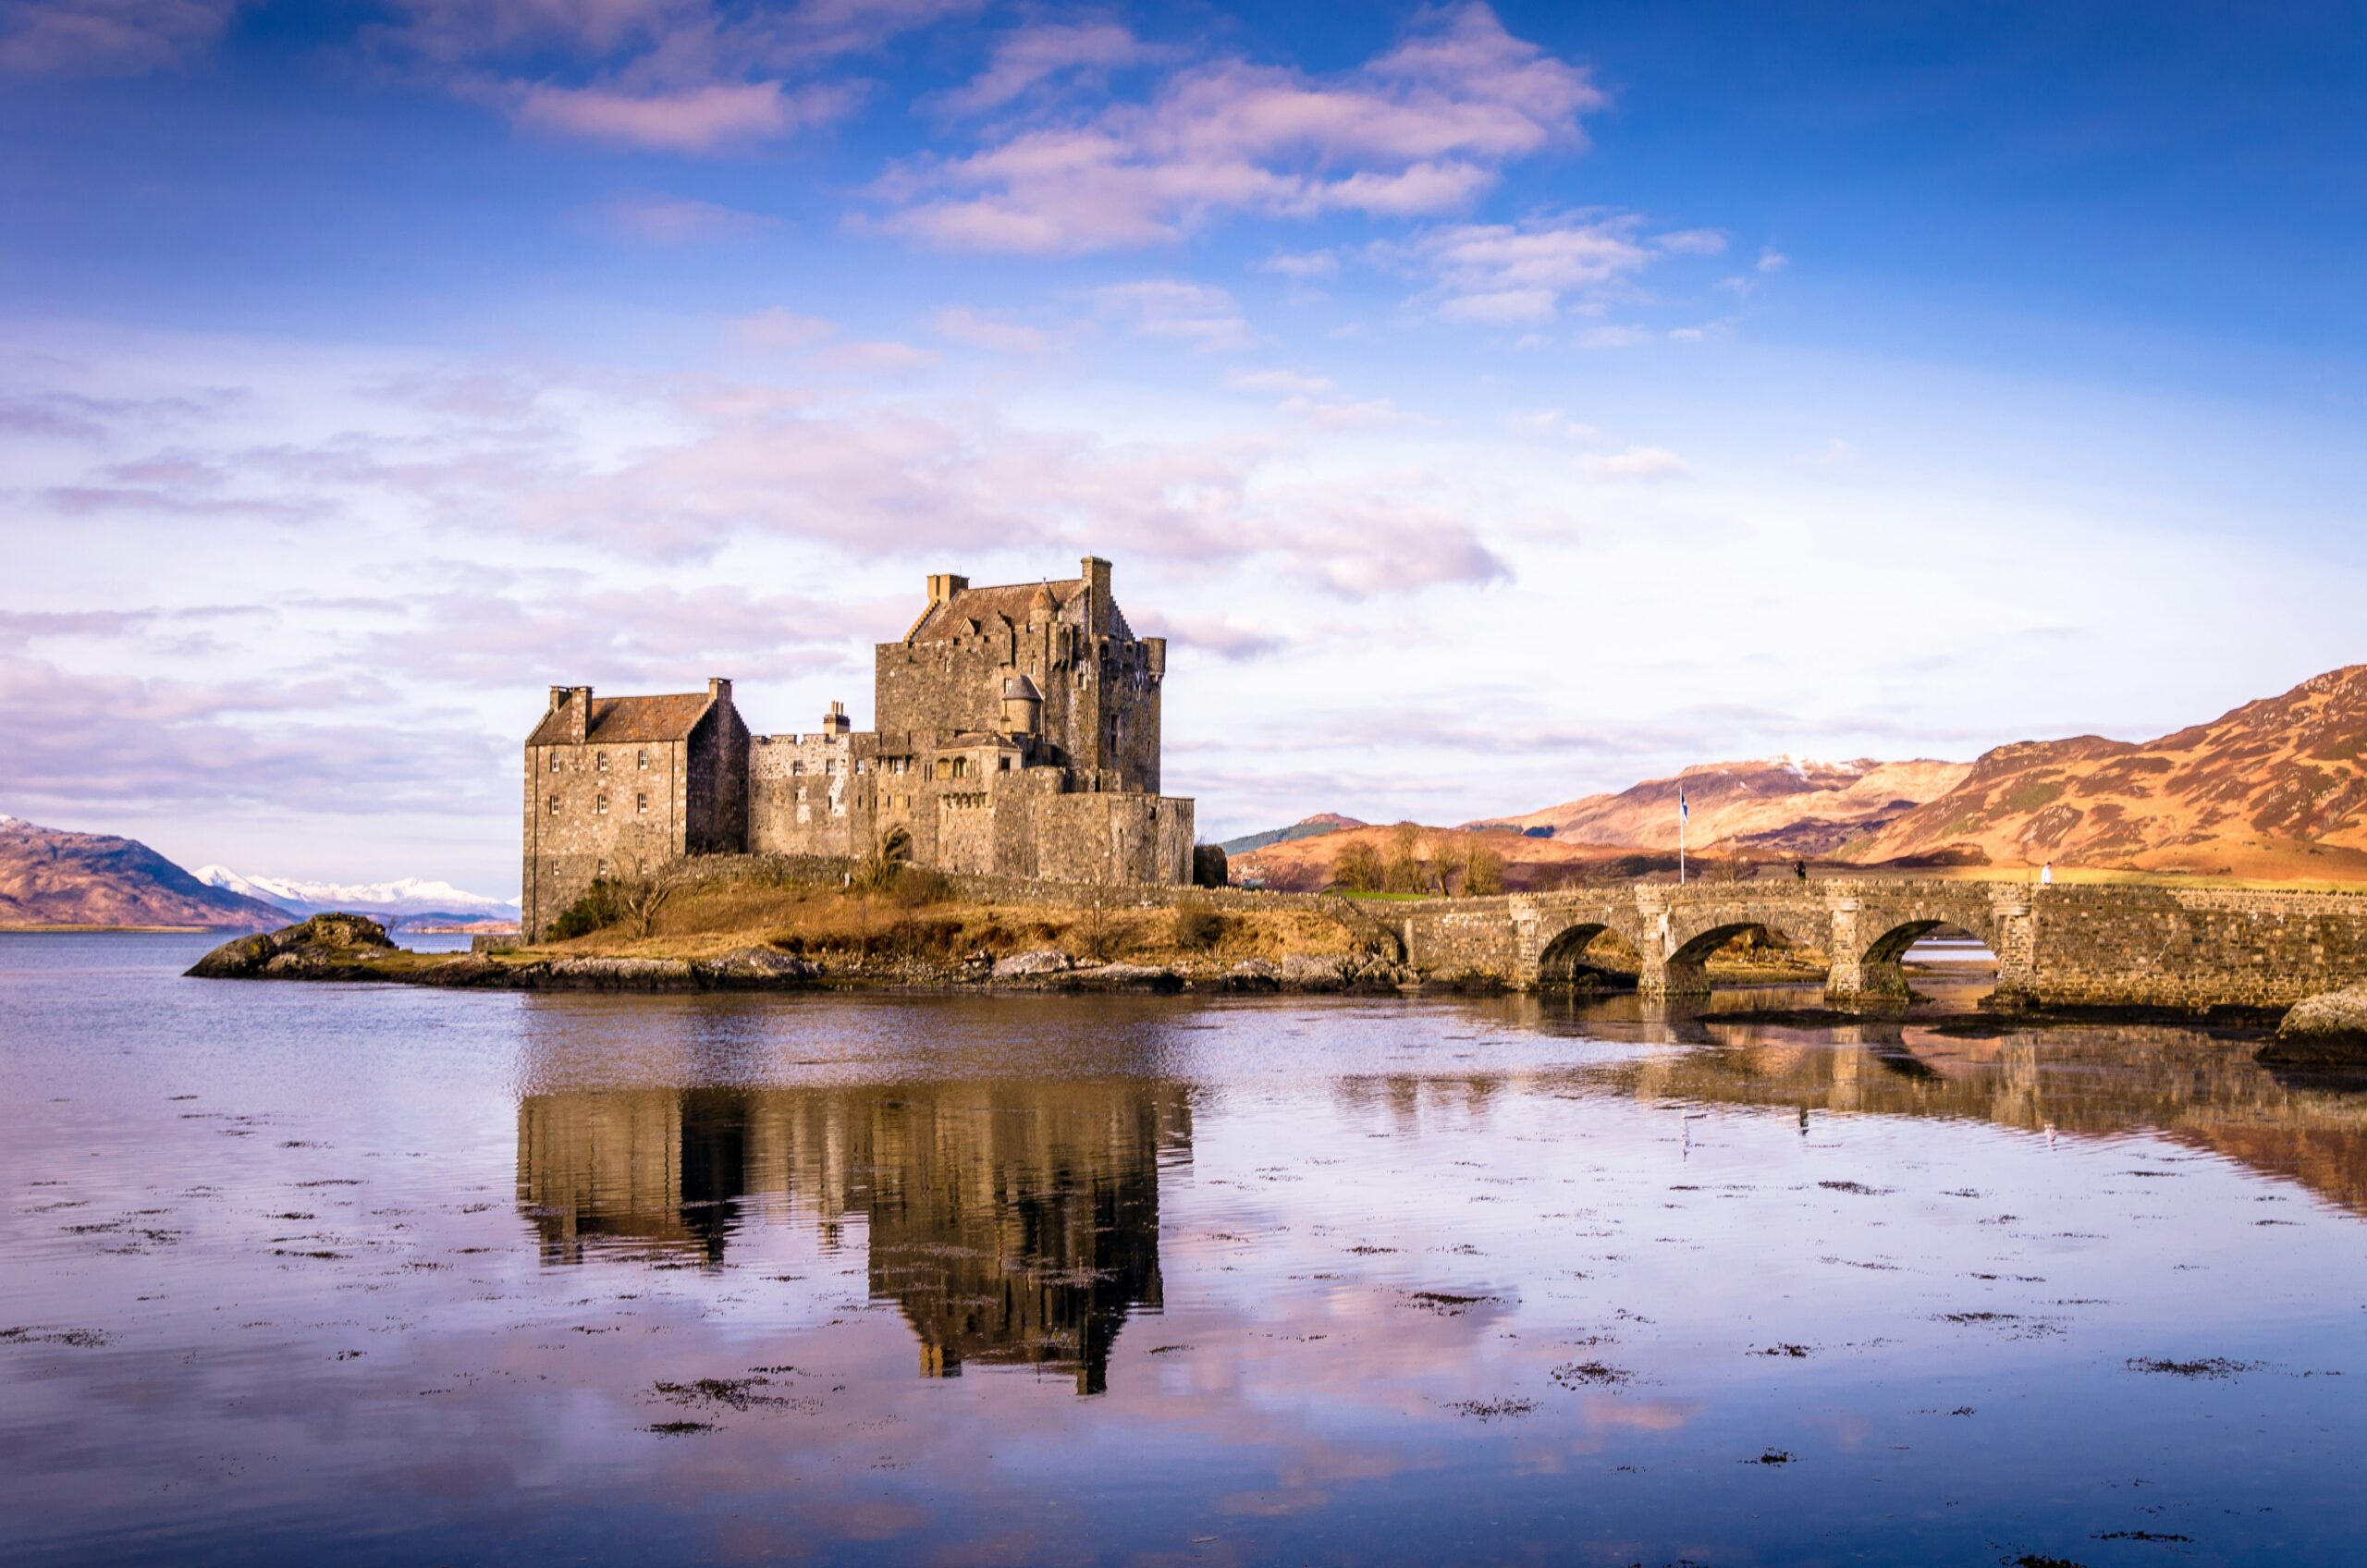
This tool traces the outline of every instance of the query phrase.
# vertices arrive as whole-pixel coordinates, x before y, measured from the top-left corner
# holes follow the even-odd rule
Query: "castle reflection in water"
[[[720,1265],[747,1198],[779,1195],[810,1217],[834,1246],[853,1217],[866,1229],[871,1296],[896,1302],[919,1338],[924,1376],[957,1376],[965,1364],[1034,1366],[1073,1376],[1080,1393],[1104,1389],[1110,1348],[1131,1309],[1160,1305],[1159,1181],[1161,1163],[1189,1159],[1191,1122],[1185,1090],[1179,1084],[1130,1080],[1048,1083],[985,1082],[828,1089],[658,1089],[530,1095],[519,1104],[519,1199],[539,1231],[546,1262],[575,1263],[598,1247]]]
[[[966,1365],[1030,1366],[1073,1376],[1082,1393],[1104,1389],[1111,1346],[1131,1311],[1161,1306],[1159,1187],[1163,1170],[1192,1159],[1191,1089],[1184,1081],[1134,1076],[1088,1079],[1001,1077],[807,1088],[662,1088],[528,1094],[519,1104],[518,1194],[548,1262],[566,1265],[599,1249],[670,1265],[720,1266],[753,1207],[775,1203],[818,1230],[828,1249],[864,1232],[871,1297],[896,1303],[918,1338],[924,1376],[954,1376]],[[2107,1139],[2142,1131],[2206,1151],[2367,1216],[2367,1094],[2353,1083],[2279,1076],[2250,1060],[2250,1045],[2184,1026],[2129,1025],[2048,1030],[1960,1020],[1942,1027],[1889,1022],[1812,1029],[1722,1023],[1713,1018],[1642,1023],[1615,1011],[1564,1012],[1518,998],[1469,1015],[1522,1035],[1567,1030],[1652,1047],[1514,1070],[1343,1072],[1333,1092],[1343,1109],[1386,1104],[1405,1111],[1450,1096],[1484,1127],[1493,1102],[1519,1095],[1636,1099],[1671,1112],[1713,1103],[1778,1113],[1976,1120],[2030,1133]]]

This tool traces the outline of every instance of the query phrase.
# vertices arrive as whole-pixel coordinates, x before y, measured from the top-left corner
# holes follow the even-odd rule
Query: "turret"
[[[1040,730],[1043,697],[1035,681],[1025,673],[1006,676],[1002,681],[1001,703],[1002,729],[1014,737],[1036,735]]]

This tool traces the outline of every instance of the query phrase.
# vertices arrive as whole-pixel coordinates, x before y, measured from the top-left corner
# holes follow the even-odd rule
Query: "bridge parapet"
[[[1902,957],[1916,939],[1945,925],[1971,933],[1999,959],[1993,1006],[2141,1006],[2199,1011],[2219,1007],[2279,1008],[2318,991],[2367,980],[2367,893],[2165,888],[2122,884],[2052,885],[1927,878],[1864,878],[1803,882],[1649,884],[1400,905],[1408,963],[1426,975],[1490,978],[1522,989],[1573,978],[1587,943],[1604,931],[1617,931],[1640,955],[1645,994],[1680,997],[1708,990],[1703,961],[1732,936],[1746,930],[1770,931],[1830,956],[1827,996],[1836,1005],[1876,1004],[1906,998]]]

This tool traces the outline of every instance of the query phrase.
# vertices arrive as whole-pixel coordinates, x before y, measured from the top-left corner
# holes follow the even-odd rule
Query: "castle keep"
[[[734,709],[730,680],[711,680],[705,693],[595,698],[591,688],[557,686],[525,748],[522,925],[531,940],[602,876],[644,876],[684,855],[743,853],[860,857],[878,851],[944,870],[1095,883],[1188,884],[1194,839],[1193,802],[1159,795],[1164,638],[1136,638],[1111,594],[1110,563],[1086,557],[1075,580],[977,588],[957,574],[928,577],[926,606],[902,640],[876,646],[874,730],[855,731],[837,702],[814,733],[754,736]]]

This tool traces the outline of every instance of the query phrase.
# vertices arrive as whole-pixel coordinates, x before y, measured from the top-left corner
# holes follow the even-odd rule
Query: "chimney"
[[[583,744],[587,738],[592,703],[592,687],[552,686],[550,690],[550,712],[566,714],[565,735],[574,744]]]
[[[824,717],[821,730],[828,737],[843,737],[850,733],[851,724],[845,714],[842,702],[832,701]]]
[[[1111,627],[1111,567],[1110,562],[1099,557],[1087,556],[1081,560],[1081,572],[1088,590],[1087,632],[1094,636],[1107,634]]]
[[[729,705],[731,700],[732,682],[729,678],[708,678],[707,689],[710,701]]]
[[[963,575],[949,574],[930,574],[926,579],[929,606],[934,607],[948,601],[969,586],[968,579]]]

